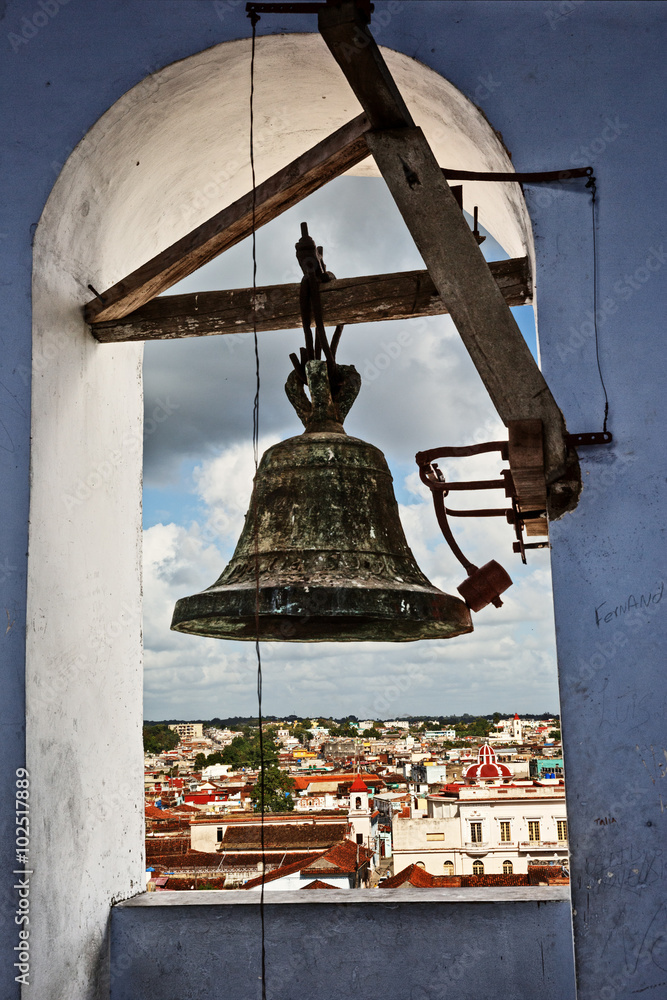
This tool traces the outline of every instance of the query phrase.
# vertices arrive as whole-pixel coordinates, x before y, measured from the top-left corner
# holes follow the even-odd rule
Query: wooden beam
[[[158,297],[123,319],[94,323],[91,328],[94,336],[101,343],[170,339],[250,332],[253,328],[253,301],[257,302],[257,331],[268,331],[301,328],[299,283],[259,287],[254,295],[252,288]],[[329,325],[362,323],[438,315],[448,312],[427,271],[416,271],[334,280],[321,285],[321,298],[325,323]],[[489,263],[490,270],[508,305],[522,305],[532,300],[528,261],[526,257]]]
[[[532,511],[546,511],[547,503],[547,489],[545,480],[543,438],[543,426],[540,420],[510,421],[508,429],[508,458],[519,510],[523,512]],[[548,522],[546,516],[525,520],[526,535],[530,538],[548,534]]]
[[[90,323],[119,319],[129,314],[249,235],[252,229],[252,192],[249,192],[102,293],[85,306],[85,319]],[[329,136],[258,186],[256,190],[256,228],[264,225],[332,179],[344,173],[369,155],[364,136],[370,127],[367,117],[362,114]]]
[[[367,135],[367,142],[444,303],[450,314],[504,424],[514,420],[537,419],[543,422],[546,482],[553,483],[569,471],[563,417],[494,279],[421,130],[413,124],[372,35],[351,1],[339,5],[323,8],[319,15],[319,30],[369,118],[374,130]],[[556,516],[577,504],[570,488],[559,491]]]

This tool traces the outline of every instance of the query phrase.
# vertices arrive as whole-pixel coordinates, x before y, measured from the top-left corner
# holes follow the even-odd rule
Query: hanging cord
[[[264,901],[266,867],[265,862],[265,770],[262,707],[262,667],[259,637],[259,530],[256,493],[253,489],[254,556],[255,566],[255,647],[257,662],[257,689],[260,761],[260,826],[262,879],[260,891],[261,955],[261,999],[266,1000],[265,922]],[[250,131],[249,140],[252,183],[252,276],[253,298],[253,327],[256,385],[253,406],[253,428],[252,437],[255,474],[257,476],[259,461],[260,372],[255,301],[257,283],[256,222],[256,179],[254,155],[254,81],[256,38],[256,26],[260,16],[252,10],[248,15],[252,25],[250,80]]]
[[[607,432],[607,426],[609,410],[609,400],[602,372],[599,351],[598,318],[597,320],[598,280],[597,239],[596,231],[597,227],[597,206],[596,197],[597,189],[595,176],[591,176],[586,186],[591,188],[592,232],[593,260],[593,317],[597,366],[605,400],[603,427],[603,432]]]

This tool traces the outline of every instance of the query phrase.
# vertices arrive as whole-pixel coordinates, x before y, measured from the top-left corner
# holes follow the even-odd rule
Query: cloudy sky
[[[174,601],[212,585],[233,552],[249,500],[254,472],[251,441],[254,364],[252,334],[148,343],[145,349],[144,583],[145,719],[194,719],[256,714],[256,662],[253,644],[189,636],[169,631]],[[527,568],[511,550],[513,532],[503,519],[462,519],[453,526],[464,553],[478,565],[497,558],[515,580],[500,610],[490,606],[474,616],[475,633],[444,641],[342,644],[263,643],[264,713],[391,718],[403,714],[427,714],[558,711],[549,551],[532,551]],[[337,360],[356,366],[363,378],[362,390],[346,422],[347,432],[381,447],[390,465],[406,537],[422,570],[436,586],[454,595],[465,574],[439,532],[429,493],[419,482],[413,455],[420,449],[506,438],[506,434],[449,317],[351,326],[344,332]],[[257,232],[258,285],[300,280],[294,249],[303,220],[325,252],[326,267],[340,277],[422,268],[422,261],[381,179],[342,177]],[[291,366],[287,355],[302,343],[299,330],[260,334],[261,392],[260,449],[303,430],[282,388]],[[251,242],[245,241],[174,288],[169,293],[249,286],[252,282]],[[500,459],[484,457],[441,463],[449,479],[497,478]],[[535,333],[531,306],[513,310],[527,340],[534,350]],[[482,247],[488,259],[506,259],[504,251],[490,237]],[[485,493],[482,506],[505,506],[502,493]],[[406,347],[397,345],[398,333],[411,333]]]

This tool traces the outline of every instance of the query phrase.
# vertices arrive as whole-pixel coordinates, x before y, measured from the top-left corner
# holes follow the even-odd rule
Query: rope
[[[262,711],[262,667],[259,637],[260,633],[259,622],[260,575],[259,568],[259,527],[255,490],[253,490],[254,555],[255,559],[255,649],[257,661],[257,689],[260,761],[260,825],[262,880],[260,890],[261,956],[261,999],[266,1000],[266,957],[265,946],[264,877],[266,873],[265,854],[265,770]],[[254,153],[254,85],[256,38],[256,27],[259,17],[253,10],[249,15],[252,27],[250,78],[250,128],[249,141],[252,182],[252,276],[253,298],[253,327],[256,385],[253,406],[253,423],[252,438],[255,475],[257,475],[259,462],[260,373],[255,296],[257,285],[256,220],[256,179]]]
[[[609,408],[608,396],[602,372],[599,351],[598,321],[597,317],[598,281],[597,237],[596,233],[597,225],[596,210],[597,206],[596,197],[597,190],[595,177],[591,177],[587,185],[591,187],[592,195],[591,201],[592,217],[593,272],[593,316],[595,339],[596,360],[599,376],[605,399],[603,426],[603,432],[607,431]]]

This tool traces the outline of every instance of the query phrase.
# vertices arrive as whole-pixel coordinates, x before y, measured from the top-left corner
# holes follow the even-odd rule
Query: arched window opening
[[[443,863],[444,875],[449,876],[453,875],[454,871],[454,866],[453,862],[448,860]]]
[[[513,864],[511,860],[505,860],[503,863],[503,875],[509,875],[513,874]]]
[[[360,810],[362,806],[362,801],[360,796],[356,796],[355,801],[355,808],[356,810]]]
[[[476,860],[473,864],[473,875],[484,875],[484,865],[482,861]]]
[[[236,61],[225,56],[225,46],[166,68],[146,110],[139,95],[126,94],[89,133],[69,160],[50,197],[36,233],[33,301],[35,358],[41,363],[57,343],[57,363],[39,367],[33,393],[34,484],[31,499],[34,524],[46,526],[31,537],[31,567],[66,563],[76,586],[55,588],[49,575],[30,572],[29,597],[47,620],[78,623],[49,639],[52,656],[84,666],[90,690],[106,690],[109,661],[119,663],[117,693],[101,726],[120,734],[118,764],[133,790],[108,829],[138,842],[142,834],[140,799],[143,787],[140,747],[141,652],[140,496],[141,482],[141,350],[137,344],[102,345],[94,341],[78,313],[82,290],[90,278],[103,289],[248,191],[245,164],[211,178],[210,135],[220,136],[216,162],[235,163],[247,109],[245,90],[228,141],[220,127],[221,95],[233,94],[240,44],[233,43]],[[247,507],[253,473],[250,435],[254,369],[251,335],[166,340],[145,344],[144,559],[145,714],[148,720],[256,715],[255,686],[250,646],[169,633],[169,614],[177,598],[212,584],[232,551]],[[505,433],[448,316],[366,324],[344,334],[340,361],[357,365],[364,384],[349,430],[383,448],[394,476],[398,502],[416,523],[403,525],[427,575],[451,574],[450,592],[459,583],[454,559],[445,570],[435,549],[442,544],[430,503],[415,486],[414,452],[430,444],[434,425],[453,427],[463,441],[498,438]],[[341,177],[258,232],[259,282],[292,283],[301,277],[292,253],[299,222],[306,217],[329,267],[341,277],[424,268],[416,248],[402,236],[403,224],[382,180],[367,175]],[[427,68],[411,61],[411,70],[398,80],[410,100],[421,101],[425,133],[432,125],[434,154],[443,162],[457,148],[464,168],[507,169],[506,155],[484,118],[458,91]],[[316,119],[327,135],[343,122],[322,118],[320,94],[309,103],[286,71],[284,38],[263,38],[267,51],[275,46],[275,106],[257,114],[268,121],[283,107],[279,141],[265,141],[259,171],[268,174],[303,151],[303,135]],[[463,193],[467,210],[479,196],[481,227],[489,226],[483,249],[490,260],[531,255],[531,237],[520,189],[484,184],[484,191]],[[261,445],[299,430],[282,394],[296,333],[290,330],[259,335],[263,379]],[[249,244],[243,242],[168,293],[247,287],[251,281]],[[293,711],[284,680],[285,645],[265,647],[265,710],[279,714]],[[326,669],[343,682],[374,671],[376,652],[361,645],[336,652]],[[31,697],[29,742],[48,727],[51,711],[68,719],[78,705],[57,688],[50,703]],[[490,525],[466,522],[458,529],[465,553],[481,564],[498,554]],[[536,552],[526,570],[513,563],[514,597],[540,586],[548,595],[548,555]],[[33,694],[39,689],[43,636],[29,636],[27,682]],[[89,748],[100,743],[98,725],[81,734],[76,749],[85,772],[97,773]],[[316,669],[305,671],[297,686],[310,706],[322,680]],[[399,681],[406,671],[402,643],[381,652]],[[305,74],[320,57],[308,36],[296,36],[289,44],[303,49]],[[160,177],[122,173],[121,163],[160,163]],[[198,126],[169,116],[185,90]],[[98,195],[81,215],[82,185],[95,175]],[[101,602],[84,581],[104,577],[110,599]],[[53,517],[53,495],[71,502],[69,520]],[[324,87],[348,93],[333,64]],[[140,850],[132,854],[132,884],[142,883]],[[81,421],[81,396],[61,389],[74,381],[81,387],[88,419]],[[32,743],[28,749],[46,777],[51,766]],[[368,713],[381,718],[388,710],[379,693]],[[423,74],[429,83],[411,92],[410,73]],[[442,111],[450,101],[458,110],[445,127]],[[529,326],[531,306],[523,306],[519,322]],[[531,678],[530,657],[516,669]],[[211,74],[212,58],[219,59],[221,73]],[[424,643],[426,655],[437,658],[438,650]],[[132,539],[119,551],[118,537]],[[103,635],[105,657],[96,655]]]

